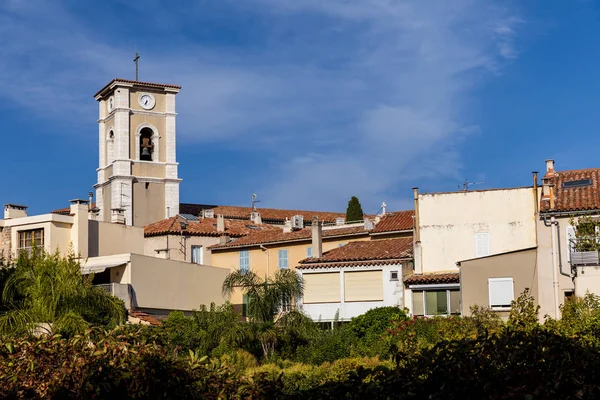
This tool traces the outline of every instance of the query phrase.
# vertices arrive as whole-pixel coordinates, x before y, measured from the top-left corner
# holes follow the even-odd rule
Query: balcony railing
[[[570,239],[568,243],[570,260],[571,265],[575,266],[596,265],[600,265],[600,255],[599,251],[600,247],[600,237],[580,237],[576,239]]]
[[[98,284],[93,286],[97,287],[102,288],[114,296],[122,300],[125,304],[125,306],[128,310],[131,309],[132,303],[132,290],[131,285],[127,284],[113,283],[106,284]]]

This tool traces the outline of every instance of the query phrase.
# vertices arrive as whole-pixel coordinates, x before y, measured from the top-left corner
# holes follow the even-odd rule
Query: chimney
[[[224,216],[222,215],[217,215],[217,232],[225,232],[225,227]]]
[[[88,198],[89,200],[88,205],[88,209],[91,210],[94,208],[93,204],[94,194],[91,190],[88,194]]]
[[[554,175],[554,160],[550,159],[549,159],[545,161],[546,165],[546,175]]]
[[[288,233],[292,232],[292,222],[287,217],[286,220],[284,223],[283,231],[284,233]]]
[[[419,206],[418,195],[419,195],[418,191],[418,187],[414,187],[413,189],[414,203],[414,210],[415,214],[414,221],[414,236],[415,242],[420,242],[420,223]]]
[[[555,205],[554,190],[554,177],[556,176],[554,168],[554,160],[549,159],[545,161],[546,163],[546,173],[542,179],[542,185],[543,183],[542,192],[542,201],[549,201],[549,209],[554,209]]]
[[[374,229],[375,225],[376,224],[367,217],[365,217],[364,220],[364,229],[366,230],[370,230]]]
[[[86,211],[89,209],[88,202],[87,200],[81,199],[74,199],[69,201],[70,203],[70,214],[74,215],[79,211],[80,211],[82,207],[85,207]]]
[[[262,224],[262,220],[261,216],[259,212],[254,211],[252,212],[251,213],[251,219],[254,224],[258,225]]]
[[[534,204],[534,215],[537,216],[538,214],[539,208],[538,187],[538,173],[539,172],[536,171],[532,172],[533,178],[533,184]]]
[[[112,211],[111,218],[111,223],[120,224],[125,224],[125,214],[124,216],[125,209],[121,208],[115,208],[110,211]]]
[[[317,258],[322,257],[322,227],[318,220],[318,217],[314,216],[312,222],[312,257]]]
[[[12,219],[16,218],[27,217],[27,206],[18,205],[14,204],[5,204],[4,207],[4,219]]]

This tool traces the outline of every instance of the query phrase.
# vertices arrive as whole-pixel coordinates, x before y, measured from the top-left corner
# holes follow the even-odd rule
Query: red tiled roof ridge
[[[216,227],[217,223],[217,218],[204,218],[196,221],[186,220],[187,224],[186,233],[191,236],[214,236],[227,235],[231,237],[242,237],[253,231],[281,231],[281,229],[267,224],[256,225],[250,221],[242,221],[225,219],[225,232],[218,232]],[[179,215],[144,226],[144,237],[158,236],[170,234],[181,234],[181,226],[175,222],[185,220]],[[254,226],[254,229],[248,226]]]
[[[552,174],[547,174],[544,178],[543,192],[540,198],[540,203],[539,208],[541,212],[575,212],[592,211],[600,209],[600,168],[589,168],[583,169],[556,171]],[[563,187],[564,183],[583,179],[591,179],[591,184],[586,186],[572,187]],[[554,199],[550,199],[550,194],[546,186],[547,182],[553,186]]]
[[[460,276],[459,272],[455,271],[435,271],[437,272],[425,273],[414,273],[405,277],[403,280],[405,284],[432,284],[455,283],[460,283]]]
[[[376,224],[375,228],[372,233],[374,234],[381,233],[385,233],[399,231],[408,231],[414,229],[414,217],[415,213],[414,210],[405,210],[401,211],[387,213],[381,217],[380,221]]]
[[[312,236],[311,228],[305,228],[290,232],[284,232],[280,228],[278,231],[274,230],[261,232],[254,232],[250,233],[243,238],[237,240],[226,244],[219,244],[208,247],[213,250],[229,248],[250,247],[254,246],[278,243],[284,243],[311,240]],[[365,230],[363,226],[357,227],[348,227],[322,230],[323,238],[327,238],[343,236],[349,236],[368,235],[369,231]]]
[[[99,95],[113,84],[117,82],[129,84],[144,86],[159,88],[167,87],[168,88],[181,89],[181,86],[172,84],[165,84],[153,82],[149,82],[133,80],[121,78],[114,78],[107,84],[98,91],[94,96],[95,97]]]
[[[304,265],[334,263],[354,261],[369,261],[380,260],[403,259],[408,259],[413,257],[413,237],[379,240],[357,241],[350,242],[345,245],[328,251],[318,258],[305,258],[298,263]]]

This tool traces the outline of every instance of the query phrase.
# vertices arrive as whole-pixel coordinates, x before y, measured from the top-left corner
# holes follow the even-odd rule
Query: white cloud
[[[218,46],[178,37],[174,45],[142,46],[141,79],[181,84],[183,89],[178,97],[178,130],[180,142],[218,142],[220,147],[260,148],[272,156],[272,167],[256,178],[265,184],[259,190],[265,206],[341,209],[351,195],[357,195],[370,210],[386,200],[391,207],[407,204],[397,189],[424,179],[458,178],[461,167],[459,145],[474,128],[469,120],[468,103],[472,88],[484,81],[487,73],[501,70],[503,63],[518,56],[516,48],[517,27],[524,22],[491,0],[455,0],[450,2],[383,0],[285,0],[254,0],[248,3],[222,2],[262,22],[260,39],[245,46]],[[39,0],[0,5],[0,94],[48,119],[63,119],[87,127],[92,131],[97,109],[90,96],[111,78],[133,70],[130,43],[111,41],[93,26],[88,26],[55,3]],[[164,8],[160,16],[173,32],[194,23],[194,11],[164,16]],[[142,11],[150,15],[160,2],[147,4]],[[304,154],[292,150],[305,148],[308,142],[312,153]]]

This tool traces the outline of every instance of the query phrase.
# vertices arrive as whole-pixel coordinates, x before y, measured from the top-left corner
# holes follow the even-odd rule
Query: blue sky
[[[252,192],[258,194],[263,207],[344,210],[350,196],[358,195],[366,212],[376,212],[383,200],[393,209],[410,208],[413,185],[424,191],[454,191],[463,180],[486,181],[477,188],[529,185],[532,170],[543,170],[545,158],[555,158],[557,170],[600,166],[596,156],[599,144],[598,125],[600,7],[596,1],[558,0],[503,1],[479,0],[428,1],[372,0],[265,0],[101,1],[0,0],[0,128],[3,172],[0,201],[29,205],[32,214],[66,206],[70,198],[85,197],[96,180],[98,131],[96,122],[98,107],[92,95],[113,77],[134,78],[133,49],[140,51],[140,80],[179,84],[184,87],[178,97],[178,158],[182,181],[180,201],[249,206]]]

